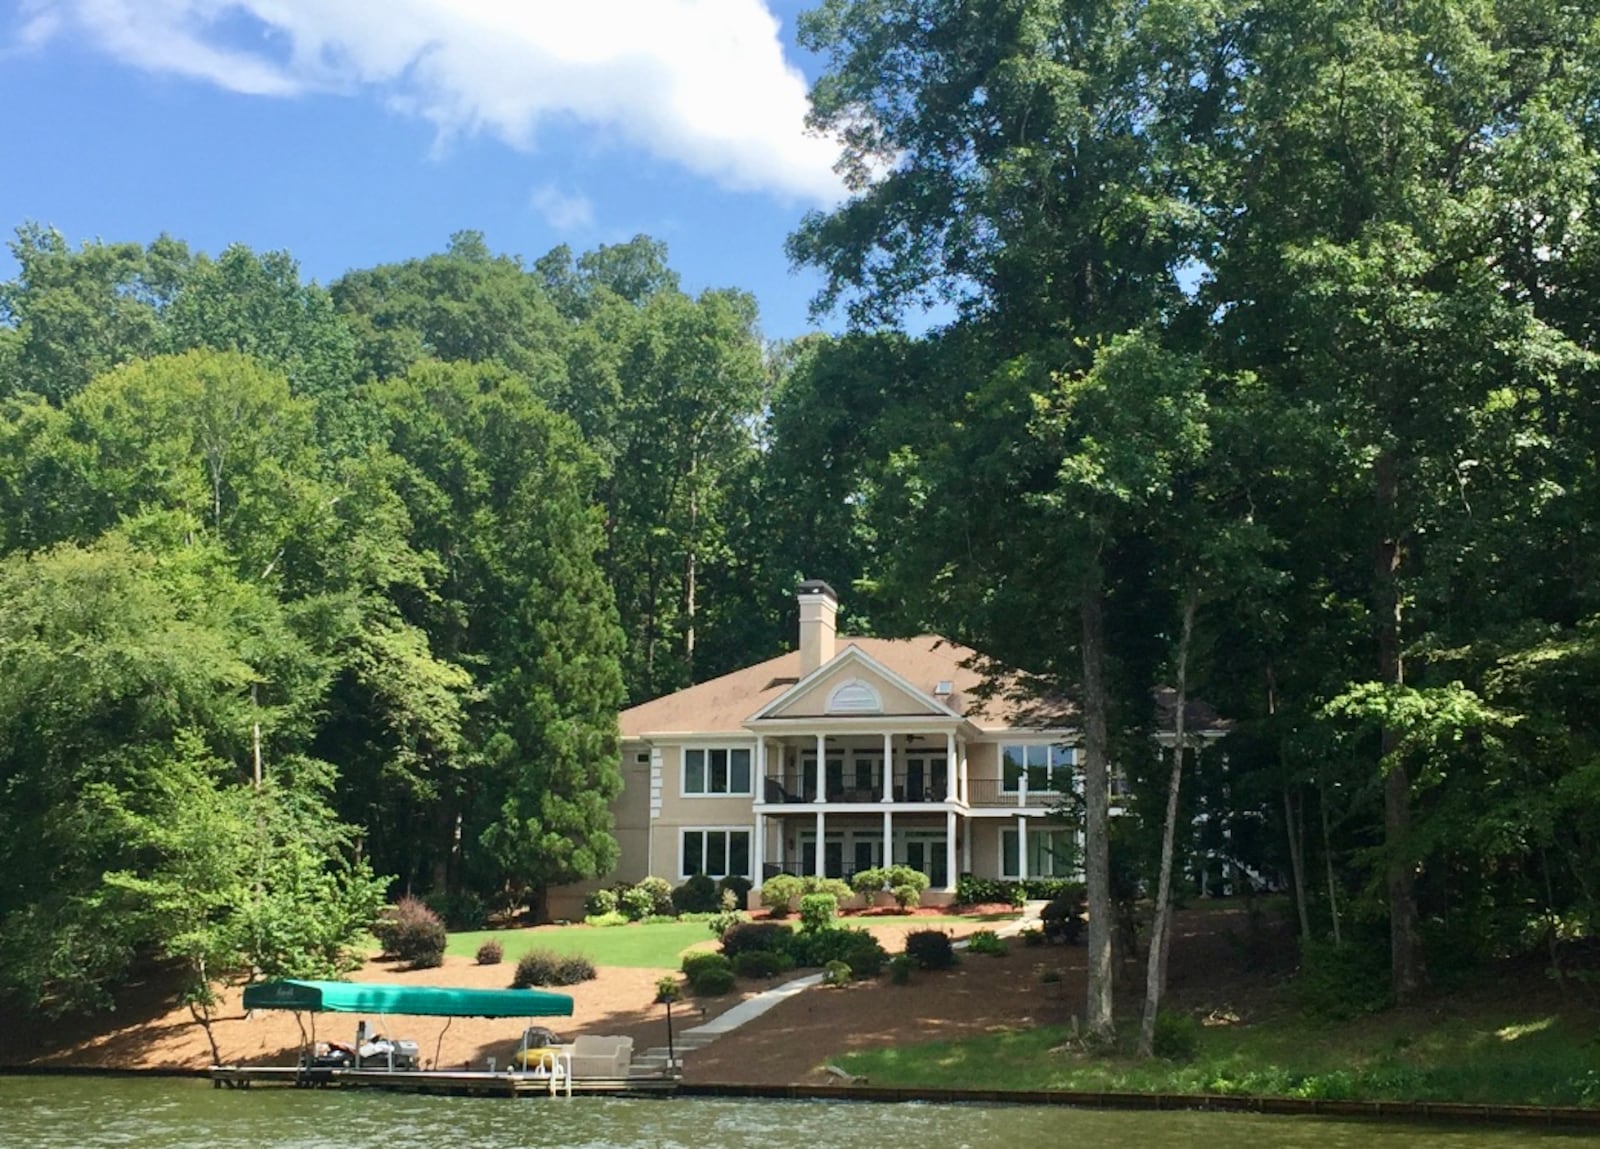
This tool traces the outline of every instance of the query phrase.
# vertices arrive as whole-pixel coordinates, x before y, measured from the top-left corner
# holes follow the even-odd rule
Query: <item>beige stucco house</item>
[[[927,903],[950,902],[959,874],[1015,879],[1077,876],[1075,830],[1051,815],[1063,794],[1078,784],[1078,733],[1070,704],[1042,701],[977,668],[975,651],[936,636],[886,640],[836,634],[837,596],[827,583],[812,581],[798,587],[800,618],[798,650],[630,708],[620,715],[624,788],[613,809],[621,861],[606,882],[635,881],[651,873],[677,883],[694,874],[745,876],[757,885],[778,872],[846,877],[859,870],[892,863],[906,863],[930,875]],[[552,892],[551,914],[573,917],[590,885]]]

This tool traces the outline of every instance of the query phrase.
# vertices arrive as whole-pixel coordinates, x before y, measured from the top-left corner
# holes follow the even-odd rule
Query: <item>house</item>
[[[660,875],[676,884],[695,874],[745,876],[756,885],[781,872],[846,878],[859,870],[900,862],[930,877],[927,904],[950,903],[959,874],[1012,879],[1079,876],[1077,830],[1054,814],[1063,797],[1077,787],[1080,756],[1074,706],[1029,695],[1014,676],[984,677],[974,650],[936,636],[889,640],[836,634],[837,596],[825,581],[800,584],[798,650],[632,707],[620,715],[624,788],[613,809],[621,859],[609,882]],[[550,910],[556,916],[575,916],[588,885],[552,892]]]

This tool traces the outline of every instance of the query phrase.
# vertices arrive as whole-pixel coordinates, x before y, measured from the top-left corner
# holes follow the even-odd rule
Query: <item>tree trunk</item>
[[[1415,886],[1416,871],[1410,855],[1409,773],[1403,762],[1391,757],[1399,741],[1399,732],[1386,726],[1381,735],[1381,754],[1388,770],[1384,779],[1386,870],[1386,888],[1391,928],[1391,980],[1397,1004],[1414,1002],[1426,982]],[[1404,684],[1401,638],[1402,601],[1398,582],[1403,550],[1398,536],[1399,460],[1388,450],[1381,453],[1374,465],[1381,535],[1375,561],[1375,579],[1380,683],[1391,688]]]
[[[1342,944],[1342,938],[1337,887],[1334,866],[1328,815],[1326,789],[1320,786],[1318,791],[1323,851],[1325,863],[1333,941],[1336,946]]]
[[[1298,913],[1302,939],[1311,940],[1311,931],[1304,875],[1304,855],[1303,828],[1296,823],[1303,811],[1294,804],[1291,788],[1286,785],[1283,789],[1283,799],[1295,901]]]
[[[1166,951],[1169,944],[1171,923],[1171,884],[1184,752],[1187,687],[1187,663],[1198,596],[1192,586],[1185,595],[1182,623],[1177,655],[1175,737],[1164,818],[1161,857],[1147,967],[1145,1001],[1137,1053],[1144,1058],[1153,1057],[1156,1026],[1166,975]]]
[[[685,607],[686,619],[684,648],[685,670],[688,682],[695,682],[694,664],[696,633],[696,602],[698,503],[697,477],[698,455],[694,454],[690,462],[689,526],[686,550],[685,579]]]
[[[1107,1041],[1114,1039],[1113,992],[1113,931],[1115,922],[1111,897],[1108,830],[1108,701],[1104,673],[1103,575],[1096,560],[1085,575],[1080,608],[1082,633],[1083,691],[1085,739],[1085,870],[1088,917],[1087,932],[1087,1028],[1092,1035]]]

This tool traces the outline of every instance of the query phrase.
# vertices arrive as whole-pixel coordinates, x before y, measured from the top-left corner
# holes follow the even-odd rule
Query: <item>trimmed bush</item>
[[[859,871],[852,877],[850,884],[854,892],[870,906],[877,893],[881,892],[887,885],[887,873],[882,867],[875,867]]]
[[[626,925],[631,921],[626,915],[620,912],[613,912],[585,917],[584,923],[592,927],[602,928]]]
[[[679,913],[716,913],[720,908],[717,889],[714,880],[703,874],[698,874],[689,878],[681,885],[672,891],[670,896],[673,907]]]
[[[708,930],[719,939],[731,929],[740,924],[746,923],[750,920],[748,915],[742,911],[729,909],[707,917]]]
[[[942,931],[929,929],[909,932],[905,940],[905,953],[921,968],[930,970],[950,968],[956,964],[957,958],[950,936]]]
[[[843,901],[849,898],[853,892],[849,884],[840,879],[808,875],[801,879],[803,894],[831,894],[838,901]]]
[[[675,912],[672,896],[673,888],[670,882],[664,878],[653,876],[648,876],[636,884],[635,889],[644,891],[651,899],[651,907],[644,916],[654,915],[669,916]]]
[[[887,962],[889,956],[878,941],[868,933],[857,934],[857,939],[845,952],[842,960],[847,961],[857,978],[869,978],[879,976]]]
[[[840,987],[847,984],[852,978],[852,970],[849,964],[840,960],[828,962],[824,969],[822,981],[825,985]]]
[[[384,911],[372,929],[382,946],[384,955],[406,963],[413,968],[432,968],[442,965],[447,939],[445,927],[439,916],[422,901],[413,897],[406,897]]]
[[[656,981],[656,1003],[676,1002],[682,998],[682,986],[678,978],[674,975],[665,975]]]
[[[1021,930],[1017,935],[1026,947],[1036,947],[1043,946],[1046,941],[1045,933],[1041,928],[1032,927]]]
[[[838,916],[838,900],[834,895],[826,893],[816,893],[803,895],[800,901],[800,918],[802,930],[809,931],[825,930],[832,927]]]
[[[754,884],[747,878],[736,875],[731,875],[722,879],[718,885],[718,894],[731,894],[734,900],[733,908],[743,910],[747,905],[748,895]]]
[[[499,940],[490,939],[481,944],[476,952],[475,959],[477,965],[494,965],[499,964],[503,961],[504,953],[502,944]]]
[[[656,906],[651,892],[638,886],[633,886],[620,891],[618,899],[619,910],[629,921],[638,921],[652,914]]]
[[[688,978],[691,991],[700,996],[717,996],[729,992],[734,986],[734,975],[732,969],[726,965],[719,966],[707,965],[697,968],[697,972]]]
[[[739,977],[750,978],[772,978],[792,968],[793,962],[786,953],[774,951],[751,950],[740,953],[731,962],[733,972]]]
[[[586,896],[584,905],[585,915],[590,917],[607,915],[619,912],[618,892],[611,888],[602,888],[591,892]]]
[[[911,975],[915,965],[911,958],[902,953],[889,959],[888,966],[891,983],[898,985],[905,985],[910,983]]]
[[[709,969],[732,970],[730,959],[721,953],[705,951],[685,953],[681,960],[681,970],[692,983],[700,972]]]
[[[887,955],[871,934],[864,930],[837,928],[793,934],[789,951],[796,966],[813,967],[825,967],[828,962],[837,960],[849,963],[863,976],[874,976],[881,970]]]
[[[790,911],[791,903],[806,890],[801,880],[793,875],[779,874],[765,882],[760,893],[761,904],[769,910],[772,917],[777,918],[786,917]]]
[[[1007,951],[1006,943],[993,930],[985,929],[974,932],[968,939],[968,951],[974,954],[994,956],[1004,956]]]
[[[564,986],[573,985],[597,977],[593,962],[581,955],[559,954],[547,949],[535,949],[527,952],[519,959],[511,984],[511,988],[528,988],[536,986]]]
[[[731,959],[744,952],[761,951],[785,953],[789,952],[796,935],[785,924],[769,922],[752,922],[735,925],[721,936],[721,952]]]

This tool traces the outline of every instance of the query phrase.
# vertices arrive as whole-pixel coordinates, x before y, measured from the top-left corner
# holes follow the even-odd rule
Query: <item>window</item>
[[[841,684],[828,697],[826,708],[828,713],[881,713],[882,705],[880,697],[871,685],[858,679],[854,679]]]
[[[1072,792],[1076,755],[1075,748],[1067,745],[1025,744],[1009,744],[1001,746],[1002,764],[1002,790],[1007,793],[1018,793],[1021,778],[1026,777],[1029,793],[1068,793]]]
[[[751,751],[746,748],[698,748],[684,750],[683,791],[685,795],[724,795],[751,796]]]
[[[1079,876],[1078,858],[1074,832],[1069,828],[1035,828],[1030,826],[1027,837],[1028,878],[1075,878]],[[1014,879],[1020,877],[1018,862],[1020,835],[1017,829],[1003,829],[1001,833],[1001,877]]]
[[[750,847],[751,831],[743,829],[687,829],[682,832],[681,847],[681,875],[685,878],[699,874],[718,879],[732,875],[750,877]]]

